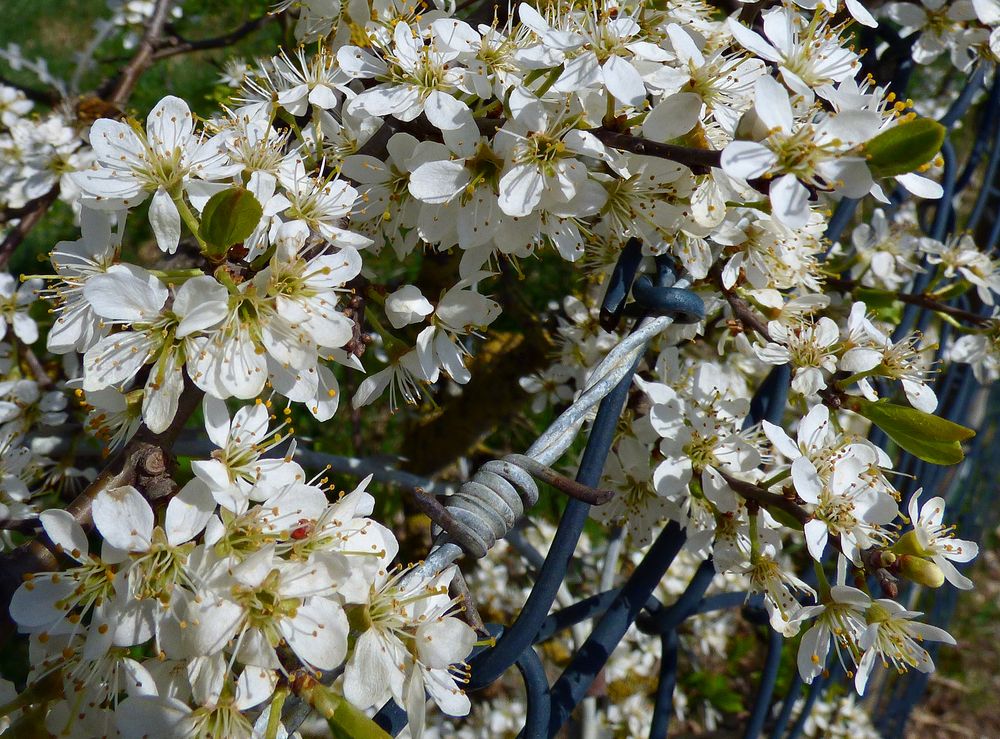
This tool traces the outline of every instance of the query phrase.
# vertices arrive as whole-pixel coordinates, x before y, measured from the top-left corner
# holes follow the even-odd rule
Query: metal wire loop
[[[636,280],[632,288],[632,294],[635,299],[635,310],[648,313],[673,317],[675,323],[684,324],[697,323],[705,318],[705,308],[702,299],[689,289],[655,286],[649,276],[643,275]]]

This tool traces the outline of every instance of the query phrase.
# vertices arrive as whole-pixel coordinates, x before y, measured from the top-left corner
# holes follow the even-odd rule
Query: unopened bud
[[[898,539],[891,548],[892,552],[897,555],[913,555],[919,557],[927,556],[929,553],[921,544],[918,539],[914,530],[911,530]]]
[[[900,575],[916,583],[932,588],[937,588],[943,585],[945,579],[944,574],[938,565],[926,559],[910,555],[902,555],[897,562]]]

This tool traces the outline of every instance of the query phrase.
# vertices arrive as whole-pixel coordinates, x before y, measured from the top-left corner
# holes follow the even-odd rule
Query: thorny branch
[[[769,491],[762,487],[728,475],[724,470],[718,470],[730,487],[744,499],[765,507],[772,506],[781,509],[803,524],[812,519],[812,515],[790,498]],[[884,596],[895,599],[898,594],[898,579],[893,572],[893,565],[896,558],[889,553],[874,547],[861,552],[862,570],[875,578]],[[844,550],[839,535],[833,534],[830,538],[831,543],[843,556]]]
[[[661,143],[629,134],[598,127],[587,131],[607,146],[632,153],[666,159],[688,166],[695,174],[705,174],[712,168],[720,167],[721,151]],[[441,140],[440,131],[421,118],[403,122],[391,116],[386,116],[382,128],[360,148],[358,154],[382,155],[385,144],[394,132],[404,131],[422,139]],[[505,123],[504,118],[485,118],[475,119],[480,132],[486,136],[493,136]]]
[[[7,234],[0,246],[0,268],[5,267],[14,252],[27,235],[41,219],[55,201],[59,193],[58,183],[45,194],[25,205],[23,214],[19,216],[18,223]]]
[[[105,99],[110,104],[118,107],[122,107],[134,89],[141,76],[151,65],[155,61],[154,56],[158,42],[163,33],[174,0],[158,0],[145,32],[139,44],[137,52],[113,82],[113,87]]]
[[[720,167],[721,151],[716,151],[656,142],[643,138],[602,128],[597,128],[588,131],[603,143],[614,148],[637,154],[667,159],[688,166],[694,173],[706,173],[709,169]]]
[[[0,74],[0,84],[17,89],[29,100],[35,103],[46,105],[55,105],[59,100],[59,96],[57,93],[43,90],[19,83],[8,78]]]
[[[770,506],[783,510],[803,525],[813,517],[793,500],[782,495],[771,492],[762,487],[731,476],[720,468],[719,472],[730,487],[739,495],[745,499],[766,507]]]

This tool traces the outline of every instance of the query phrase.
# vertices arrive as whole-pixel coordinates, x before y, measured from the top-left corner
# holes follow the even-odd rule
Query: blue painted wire
[[[743,735],[745,739],[757,739],[763,729],[764,723],[767,717],[779,670],[784,640],[781,634],[768,626],[769,635],[767,656],[758,687],[754,705]]]
[[[549,721],[551,708],[549,687],[543,664],[534,648],[528,647],[517,659],[515,663],[523,679],[526,695],[526,723],[519,735],[519,739],[541,739],[546,736],[546,731]]]
[[[670,522],[661,532],[586,641],[578,650],[552,688],[552,713],[549,726],[549,736],[555,736],[584,696],[629,627],[634,621],[685,541],[685,534],[677,522]]]
[[[650,724],[649,735],[650,739],[667,738],[670,720],[673,714],[673,698],[676,687],[679,639],[676,630],[669,630],[661,636],[661,660],[653,714]]]
[[[784,698],[781,710],[771,729],[771,739],[781,739],[787,725],[791,717],[792,712],[795,703],[798,699],[804,684],[797,669],[793,677],[793,681]]]

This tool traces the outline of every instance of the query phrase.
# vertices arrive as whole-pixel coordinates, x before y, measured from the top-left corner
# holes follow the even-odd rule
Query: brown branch
[[[37,518],[15,519],[6,519],[0,520],[0,530],[7,531],[14,531],[26,534],[33,534],[37,533],[41,526],[39,519]]]
[[[709,275],[714,285],[718,288],[725,298],[735,318],[745,327],[751,328],[765,340],[771,341],[767,325],[763,318],[751,308],[748,302],[731,290],[724,287],[722,279],[721,267],[717,264],[710,269]]]
[[[894,297],[904,303],[911,304],[948,315],[957,319],[963,320],[980,325],[990,324],[991,318],[942,303],[927,295],[906,293],[899,293]]]
[[[913,305],[944,314],[982,326],[990,323],[992,319],[974,312],[961,309],[941,302],[928,295],[911,293],[893,292],[892,296],[894,300]],[[826,278],[826,284],[839,290],[849,292],[858,287],[864,287],[856,280],[851,280],[832,277]]]
[[[739,495],[748,501],[752,501],[762,506],[779,508],[790,515],[803,525],[812,519],[811,515],[789,498],[769,491],[764,488],[728,475],[725,471],[719,469],[718,471],[730,487]]]
[[[183,54],[226,47],[235,43],[269,23],[278,19],[280,14],[268,14],[248,21],[230,32],[216,37],[197,40],[188,40],[174,34],[158,43],[152,57],[154,61],[164,59]]]
[[[469,587],[461,570],[456,570],[450,585],[450,594],[461,602],[461,611],[464,621],[481,636],[488,636],[489,632],[485,625],[484,621],[478,610]]]
[[[115,80],[111,91],[106,98],[107,102],[117,107],[121,108],[133,91],[141,76],[153,63],[157,45],[163,33],[174,0],[157,0],[153,13],[147,25],[146,30],[139,44],[137,52]]]
[[[7,234],[0,246],[0,268],[5,267],[15,250],[23,241],[28,234],[41,219],[55,201],[59,193],[58,183],[45,194],[25,205],[22,214],[18,216],[19,221]]]
[[[702,174],[713,168],[721,167],[721,151],[716,151],[656,142],[639,137],[602,128],[597,128],[588,131],[605,144],[614,148],[637,154],[667,159],[688,166],[696,173]]]
[[[44,195],[27,202],[23,205],[15,207],[8,206],[0,209],[0,223],[5,223],[14,220],[19,219],[32,212],[35,208],[40,199],[45,197],[48,193]]]
[[[29,345],[19,342],[19,351],[39,388],[44,391],[52,388],[55,383],[46,370],[37,356]],[[18,341],[15,336],[15,341]]]
[[[861,558],[865,572],[874,576],[882,592],[887,597],[895,599],[898,595],[898,579],[890,570],[896,560],[895,556],[885,557],[887,553],[876,548],[871,548],[861,551]],[[841,548],[840,537],[833,537],[837,547]]]

